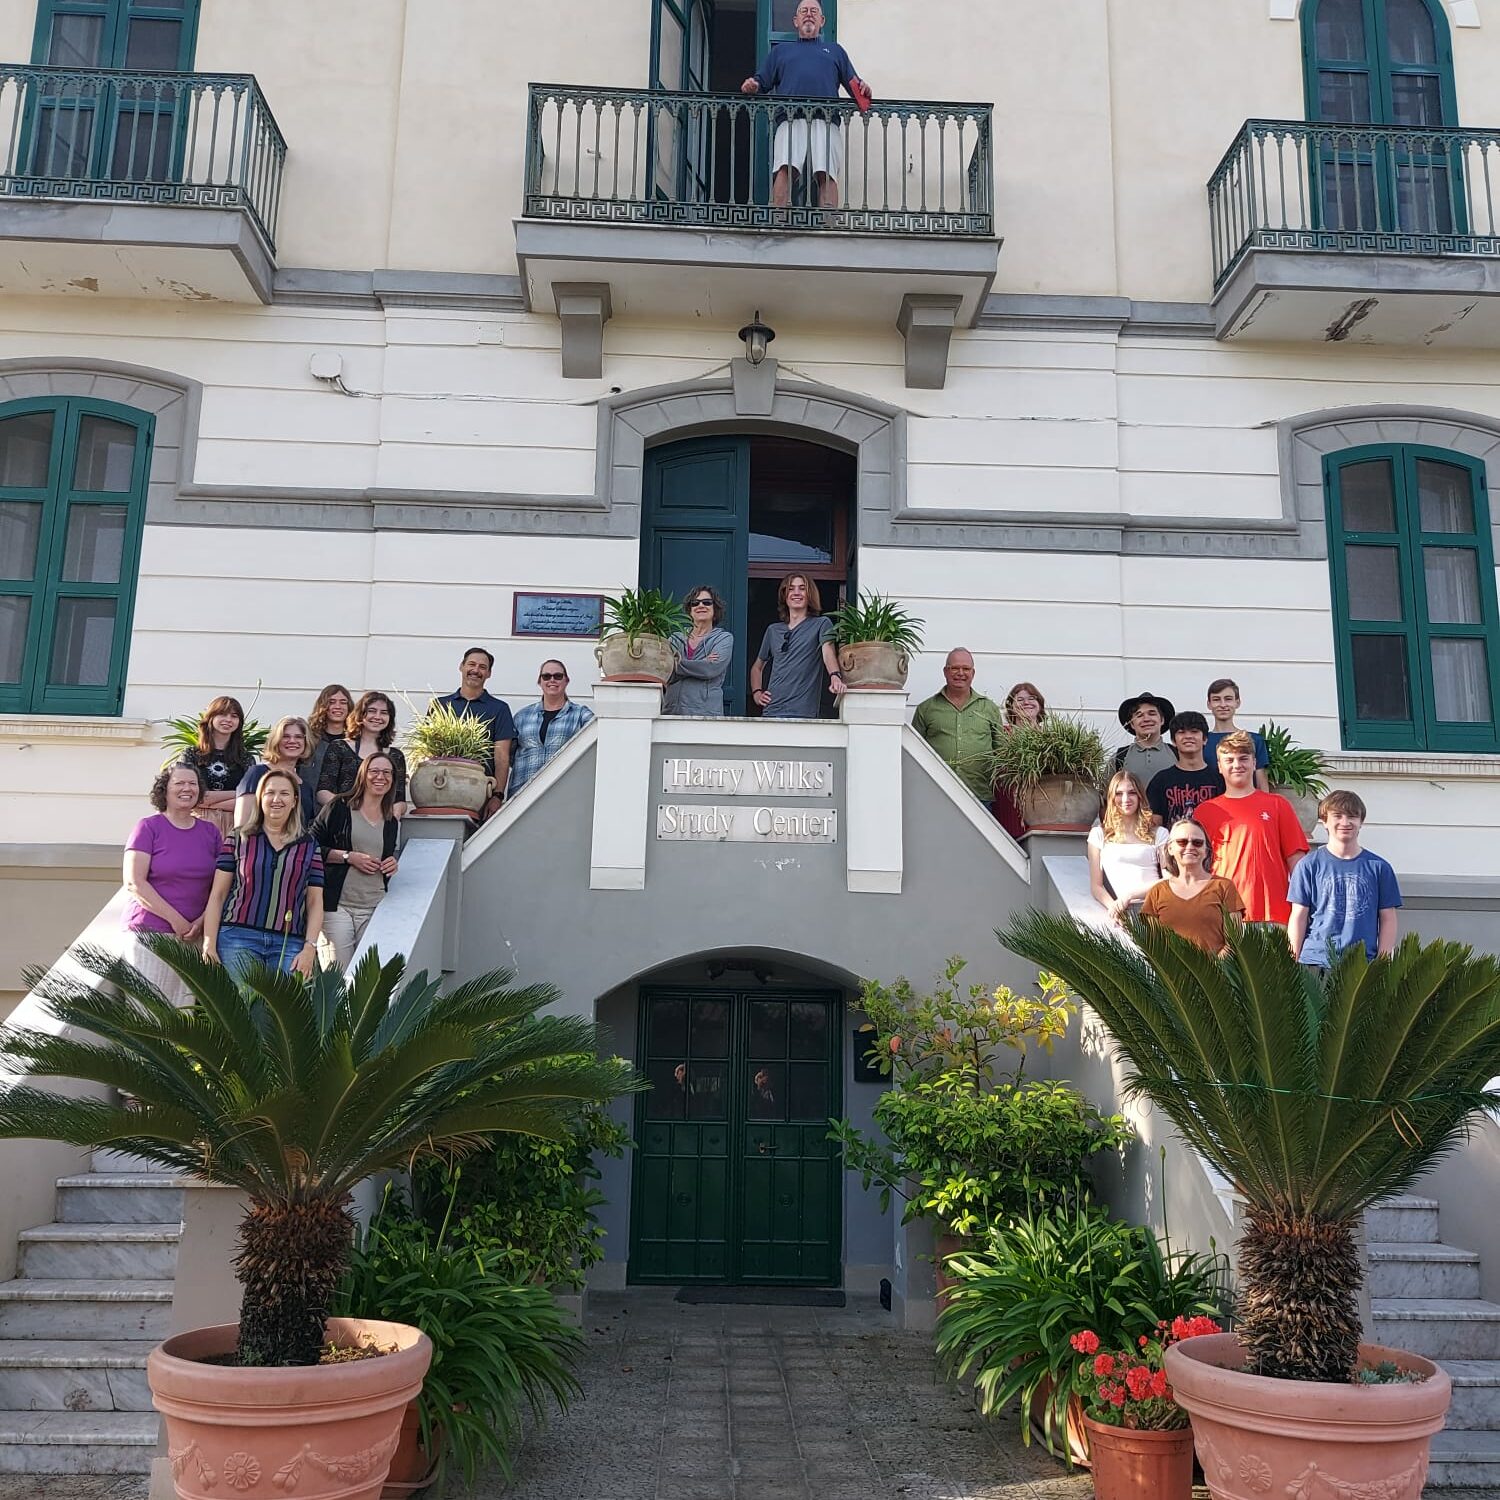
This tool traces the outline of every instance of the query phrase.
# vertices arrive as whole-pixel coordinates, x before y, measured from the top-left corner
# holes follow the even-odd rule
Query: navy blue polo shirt
[[[492,695],[486,689],[477,699],[466,699],[459,690],[439,697],[433,701],[450,708],[459,715],[481,720],[489,730],[492,744],[517,738],[511,711],[506,702]],[[494,774],[493,752],[485,764],[487,773]]]
[[[847,87],[855,75],[849,56],[839,44],[819,38],[808,40],[799,37],[774,43],[765,61],[755,76],[763,93],[806,98],[837,98],[841,84]]]

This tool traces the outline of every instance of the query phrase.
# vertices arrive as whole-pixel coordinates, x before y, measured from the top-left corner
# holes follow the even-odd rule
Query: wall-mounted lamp
[[[739,330],[738,336],[745,345],[745,357],[751,366],[760,366],[765,359],[769,343],[776,337],[775,331],[760,321],[758,308],[753,319],[749,324]]]

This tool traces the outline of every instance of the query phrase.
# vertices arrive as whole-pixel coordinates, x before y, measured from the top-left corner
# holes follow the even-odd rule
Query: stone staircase
[[[56,1222],[21,1233],[17,1280],[0,1284],[0,1473],[57,1474],[148,1473],[159,1432],[146,1381],[146,1357],[169,1329],[184,1194],[179,1179],[106,1151],[94,1155],[91,1172],[57,1180]]]
[[[1427,1490],[1462,1488],[1500,1496],[1500,1304],[1481,1299],[1479,1254],[1443,1243],[1439,1238],[1439,1203],[1433,1199],[1409,1196],[1392,1199],[1366,1215],[1370,1291],[1375,1342],[1421,1354],[1440,1363],[1452,1379],[1453,1395],[1445,1429],[1433,1438]]]

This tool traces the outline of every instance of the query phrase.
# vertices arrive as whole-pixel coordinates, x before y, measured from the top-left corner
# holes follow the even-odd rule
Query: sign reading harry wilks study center
[[[835,843],[838,814],[834,810],[762,805],[665,802],[657,808],[657,839],[773,843]],[[724,760],[669,756],[663,763],[662,790],[665,795],[704,793],[741,799],[831,798],[833,794],[833,763],[784,760]]]

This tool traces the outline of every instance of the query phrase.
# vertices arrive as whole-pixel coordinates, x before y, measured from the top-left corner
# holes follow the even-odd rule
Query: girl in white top
[[[1121,770],[1110,778],[1101,819],[1094,823],[1087,840],[1092,894],[1115,922],[1128,907],[1138,905],[1160,878],[1159,852],[1167,837],[1166,830],[1156,826],[1142,786],[1135,774]]]

